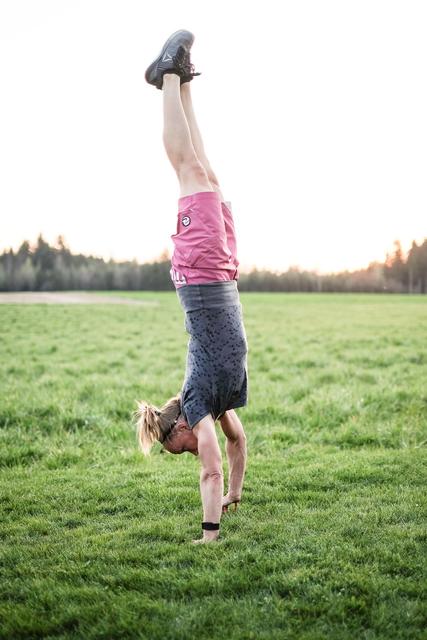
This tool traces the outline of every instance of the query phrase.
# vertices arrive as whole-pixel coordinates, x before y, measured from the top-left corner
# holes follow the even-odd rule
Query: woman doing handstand
[[[189,32],[181,29],[169,37],[157,58],[148,68],[145,75],[147,82],[162,90],[164,123],[163,140],[166,152],[179,180],[178,219],[176,233],[171,236],[174,243],[171,274],[185,317],[185,325],[189,338],[185,378],[181,392],[171,399],[160,409],[141,400],[135,413],[138,437],[141,448],[146,455],[155,441],[159,440],[170,453],[180,453],[187,451],[199,456],[201,462],[200,489],[203,508],[202,539],[193,542],[209,542],[218,539],[221,514],[233,503],[235,507],[240,502],[246,463],[246,439],[243,427],[234,409],[246,405],[248,392],[247,363],[247,343],[237,285],[238,267],[234,226],[230,202],[225,202],[216,176],[207,159],[191,101],[190,82],[196,74],[189,54],[195,37]],[[223,497],[222,457],[215,429],[217,418],[226,437],[226,452],[229,465],[228,493]]]

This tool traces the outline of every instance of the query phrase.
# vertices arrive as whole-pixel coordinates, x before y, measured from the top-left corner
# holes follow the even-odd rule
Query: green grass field
[[[147,460],[137,450],[132,418],[136,398],[160,404],[181,389],[188,337],[175,293],[127,293],[152,303],[145,306],[105,305],[1,305],[0,310],[1,389],[0,404],[0,638],[27,638],[268,639],[427,639],[426,565],[427,375],[427,299],[419,297],[361,295],[241,294],[249,346],[249,406],[238,411],[248,434],[248,466],[241,509],[223,516],[220,543],[195,546],[190,541],[200,534],[199,460],[191,455],[160,454],[159,444]]]

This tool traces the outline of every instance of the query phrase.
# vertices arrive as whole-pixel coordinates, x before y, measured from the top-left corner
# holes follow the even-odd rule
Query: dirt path
[[[30,303],[59,304],[112,304],[143,305],[154,306],[158,304],[157,301],[139,300],[117,296],[109,296],[100,295],[88,292],[80,292],[6,292],[0,293],[0,304],[9,303],[17,304],[22,303],[26,304]]]

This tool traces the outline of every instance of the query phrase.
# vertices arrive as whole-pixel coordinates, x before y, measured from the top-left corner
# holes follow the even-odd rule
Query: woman
[[[180,187],[177,230],[172,237],[174,244],[171,274],[181,304],[185,312],[185,327],[190,336],[184,384],[180,393],[160,408],[140,401],[136,413],[139,444],[146,455],[155,441],[159,440],[170,453],[180,453],[187,451],[199,456],[201,462],[200,489],[203,507],[202,538],[193,542],[210,542],[218,539],[221,514],[233,503],[235,509],[240,501],[246,462],[246,440],[243,427],[234,409],[247,404],[247,343],[237,285],[238,267],[233,219],[230,204],[225,202],[216,177],[207,159],[193,109],[189,83],[197,74],[190,60],[190,50],[195,37],[189,31],[179,30],[167,40],[158,57],[148,68],[145,75],[146,81],[163,91],[164,132],[163,141],[169,159],[178,177]],[[226,452],[229,465],[228,493],[223,497],[223,477],[221,453],[215,429],[217,418],[226,437]]]

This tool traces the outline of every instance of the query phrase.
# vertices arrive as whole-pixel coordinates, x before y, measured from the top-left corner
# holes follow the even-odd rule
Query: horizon
[[[290,265],[285,269],[277,269],[266,267],[262,267],[255,265],[246,266],[241,264],[239,266],[239,270],[241,274],[248,274],[255,270],[262,271],[267,271],[276,274],[284,273],[291,269],[295,269],[301,272],[308,272],[319,276],[334,275],[346,272],[351,272],[367,270],[372,265],[376,264],[381,265],[385,264],[388,255],[393,255],[396,242],[401,246],[404,261],[406,260],[409,251],[414,241],[419,246],[427,240],[427,236],[418,241],[414,239],[406,251],[398,239],[394,243],[393,247],[385,253],[383,260],[371,260],[365,265],[351,269],[345,269],[321,272],[323,271],[309,269],[302,265],[298,264]],[[87,254],[74,250],[69,244],[63,234],[58,234],[54,240],[50,242],[41,232],[34,241],[24,239],[17,247],[8,247],[4,248],[0,247],[0,256],[11,250],[16,254],[23,242],[29,242],[30,251],[34,251],[37,245],[38,237],[41,236],[44,242],[48,244],[50,248],[58,249],[58,241],[61,236],[65,248],[69,251],[72,256],[81,255],[87,258],[102,259],[106,263],[112,260],[117,263],[133,262],[135,259],[139,265],[156,262],[160,262],[164,259],[168,261],[171,259],[171,254],[165,249],[152,259],[140,262],[135,258],[121,260],[110,256],[104,256],[92,253]]]
[[[3,177],[0,195],[0,252],[41,234],[50,245],[62,234],[75,252],[120,261],[153,262],[164,250],[172,251],[171,234],[175,232],[178,183],[162,146],[162,93],[144,82],[144,72],[170,33],[184,26],[194,32],[193,61],[202,74],[190,83],[196,112],[210,161],[220,180],[225,199],[231,201],[237,230],[238,256],[243,272],[255,268],[282,272],[294,265],[320,274],[365,269],[372,262],[382,262],[399,239],[406,254],[413,240],[420,242],[427,236],[427,157],[427,87],[421,82],[427,51],[424,29],[427,7],[420,1],[405,6],[380,0],[345,6],[337,0],[279,5],[268,1],[262,5],[218,2],[216,11],[205,18],[203,5],[190,0],[181,8],[166,0],[160,22],[155,11],[133,0],[125,4],[96,0],[41,0],[36,5],[27,0],[0,4],[0,78],[4,97],[0,105],[0,171]],[[255,37],[257,45],[248,65],[238,56]],[[240,28],[244,11],[245,29]]]

